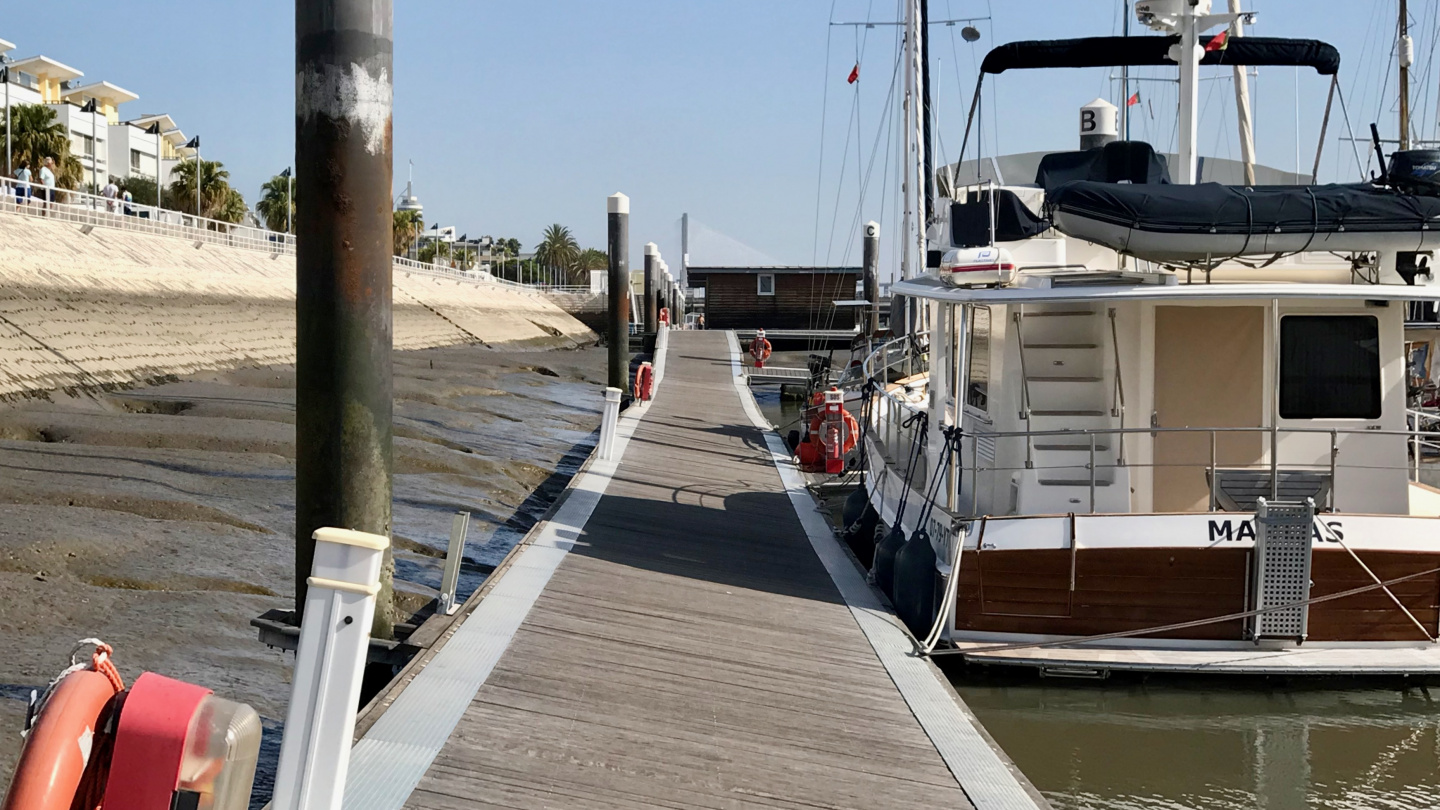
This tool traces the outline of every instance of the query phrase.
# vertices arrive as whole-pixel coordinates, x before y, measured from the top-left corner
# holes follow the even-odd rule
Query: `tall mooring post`
[[[391,530],[392,466],[392,154],[393,0],[296,0],[296,195],[307,203],[297,208],[296,513],[296,606],[302,611],[315,552],[314,531],[329,526],[389,537]],[[393,556],[385,550],[371,634],[382,639],[393,637]]]
[[[878,276],[879,240],[879,224],[871,220],[865,226],[862,248],[863,282],[863,293],[865,300],[869,302],[866,312],[865,330],[868,335],[872,336],[879,332],[879,299]]]
[[[629,302],[628,233],[629,199],[622,193],[616,193],[607,199],[609,276],[608,283],[609,302],[608,357],[608,386],[628,393],[629,351]]]
[[[658,330],[658,312],[656,292],[656,281],[659,270],[659,248],[654,242],[648,242],[644,247],[644,295],[645,301],[642,311],[644,322],[644,331],[647,336],[653,336]]]

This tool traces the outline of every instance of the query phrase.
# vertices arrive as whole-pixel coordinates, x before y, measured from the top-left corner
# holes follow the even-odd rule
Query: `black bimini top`
[[[1012,42],[991,50],[984,59],[981,69],[983,73],[998,74],[1011,69],[1106,67],[1117,66],[1163,66],[1177,64],[1168,57],[1170,48],[1179,43],[1179,35],[1168,36],[1098,37],[1057,40]],[[1335,75],[1339,70],[1340,54],[1332,45],[1316,40],[1263,37],[1234,37],[1224,49],[1204,52],[1201,65],[1302,66],[1313,67],[1320,75]],[[1202,46],[1213,38],[1206,36],[1199,38]]]
[[[1047,209],[1131,229],[1179,235],[1261,235],[1269,233],[1406,232],[1427,230],[1440,215],[1440,197],[1411,195],[1369,184],[1336,184],[1313,186],[1229,186],[1213,183],[1190,185],[1148,184],[1131,185],[1078,180],[1048,192]]]

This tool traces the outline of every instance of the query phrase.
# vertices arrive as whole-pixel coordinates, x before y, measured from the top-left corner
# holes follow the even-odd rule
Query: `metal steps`
[[[1106,416],[1106,412],[1102,410],[1048,409],[1043,410],[1033,409],[1029,412],[1031,416],[1038,417],[1070,416],[1077,417],[1102,417]]]
[[[1047,479],[1041,478],[1038,482],[1041,486],[1054,487],[1075,487],[1088,488],[1091,484],[1090,479]],[[1112,486],[1113,482],[1101,480],[1097,479],[1094,483],[1095,487],[1099,488]]]

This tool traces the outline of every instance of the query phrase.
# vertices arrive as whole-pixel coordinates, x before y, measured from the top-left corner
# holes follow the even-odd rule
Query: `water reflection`
[[[1434,808],[1440,803],[1440,714],[1426,689],[1340,689],[1291,685],[1281,689],[1254,683],[1232,688],[1216,682],[1183,683],[1036,684],[970,683],[958,678],[956,686],[986,727],[1026,775],[1059,808],[1354,808]]]

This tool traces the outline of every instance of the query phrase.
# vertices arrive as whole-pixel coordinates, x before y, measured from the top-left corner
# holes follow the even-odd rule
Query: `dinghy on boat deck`
[[[1372,184],[1237,187],[1210,183],[1196,185],[1130,184],[1076,181],[1049,192],[1046,204],[1056,228],[1067,235],[1102,245],[1144,259],[1160,262],[1218,261],[1232,257],[1319,251],[1355,252],[1431,250],[1440,244],[1440,196],[1419,196]]]

